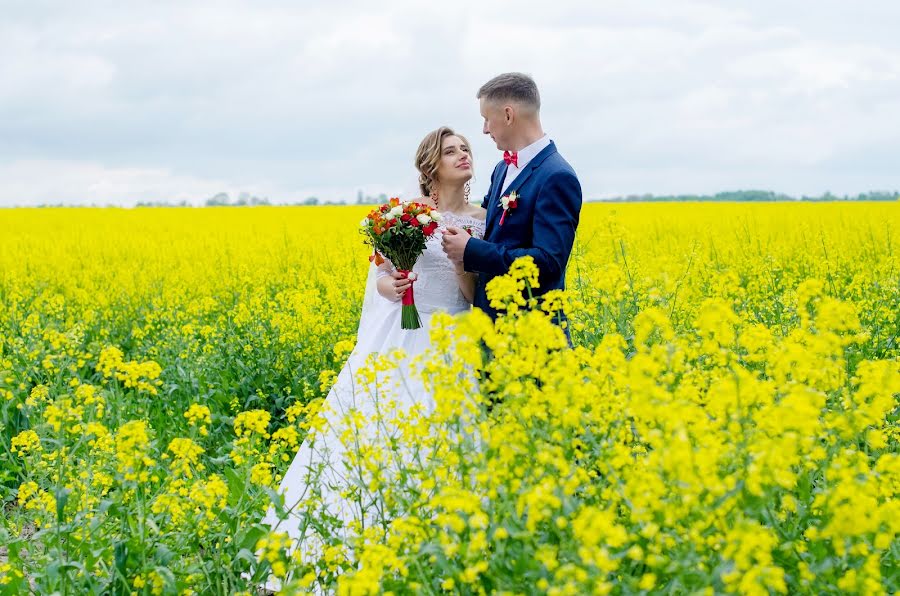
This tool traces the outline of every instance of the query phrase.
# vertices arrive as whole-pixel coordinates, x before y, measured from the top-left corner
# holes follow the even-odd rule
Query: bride
[[[367,480],[352,463],[351,444],[358,448],[360,434],[370,439],[379,436],[379,408],[407,409],[416,406],[429,413],[435,405],[422,384],[408,374],[411,360],[430,348],[429,330],[432,314],[438,311],[456,314],[470,309],[474,294],[475,274],[466,272],[448,259],[441,246],[441,233],[436,233],[426,242],[426,249],[415,265],[415,301],[423,326],[413,330],[400,329],[401,299],[414,283],[398,274],[389,261],[371,267],[355,347],[326,398],[311,431],[295,456],[280,485],[279,493],[284,499],[284,509],[280,515],[271,508],[263,521],[276,532],[286,532],[301,559],[320,556],[328,545],[347,544],[366,522],[367,508],[374,506],[365,496]],[[466,229],[474,236],[483,237],[485,224],[485,209],[468,204],[469,183],[473,175],[471,150],[465,138],[445,126],[427,134],[420,144],[415,158],[422,198],[416,199],[437,209],[443,217],[439,232],[450,226]],[[389,372],[387,401],[381,393],[377,399],[367,384],[357,377],[356,372],[364,367],[371,354],[387,355],[399,349],[404,353],[398,367]],[[270,580],[267,588],[279,588]]]

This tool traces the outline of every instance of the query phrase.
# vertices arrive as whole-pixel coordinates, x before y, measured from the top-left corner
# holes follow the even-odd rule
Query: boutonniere
[[[509,212],[517,207],[518,199],[518,195],[515,191],[505,196],[500,199],[500,206],[503,210],[499,224],[502,226]]]
[[[473,236],[473,230],[472,226],[464,225],[462,227],[463,231],[464,230],[471,236]]]

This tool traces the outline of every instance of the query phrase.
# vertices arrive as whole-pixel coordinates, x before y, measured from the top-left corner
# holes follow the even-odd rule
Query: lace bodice
[[[452,313],[468,310],[470,306],[460,290],[454,265],[447,257],[441,245],[443,231],[449,226],[471,229],[473,237],[484,238],[485,222],[473,217],[442,212],[443,220],[438,230],[426,242],[426,249],[416,262],[413,271],[419,275],[414,285],[414,291],[416,307],[421,312],[431,312],[437,310],[442,310]],[[390,275],[393,267],[389,260],[379,267],[378,276]]]

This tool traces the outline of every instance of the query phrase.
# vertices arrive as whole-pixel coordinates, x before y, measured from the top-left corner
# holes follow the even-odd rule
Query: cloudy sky
[[[218,192],[248,192],[280,203],[315,196],[322,200],[355,199],[357,193],[410,193],[414,185],[413,154],[424,133],[442,124],[450,125],[472,138],[476,164],[475,193],[483,193],[498,153],[482,131],[475,92],[490,76],[514,69],[532,74],[542,91],[544,127],[579,174],[588,199],[635,193],[712,193],[722,190],[756,188],[797,194],[848,193],[900,187],[900,4],[895,1],[683,1],[679,0],[448,2],[390,1],[92,1],[0,0],[0,205],[55,203],[129,204],[149,200],[200,202]]]

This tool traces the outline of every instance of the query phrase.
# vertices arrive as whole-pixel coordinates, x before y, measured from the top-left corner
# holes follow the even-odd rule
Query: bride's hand
[[[396,296],[395,300],[400,300],[412,283],[409,279],[405,278],[402,274],[395,270],[390,274],[393,279],[392,285]]]

